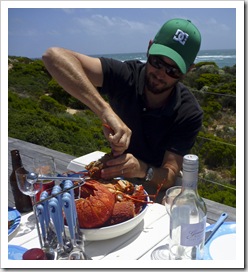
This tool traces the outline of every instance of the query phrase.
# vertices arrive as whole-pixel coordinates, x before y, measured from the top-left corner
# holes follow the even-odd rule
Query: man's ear
[[[147,59],[149,55],[149,50],[152,44],[153,44],[153,40],[150,40],[149,43],[147,51]]]

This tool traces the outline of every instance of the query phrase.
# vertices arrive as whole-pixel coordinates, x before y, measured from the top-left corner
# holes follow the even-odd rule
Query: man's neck
[[[167,91],[160,94],[153,94],[153,93],[149,91],[145,88],[144,92],[145,96],[145,97],[147,108],[151,108],[152,109],[164,107],[167,103],[172,93],[174,88],[171,88],[173,89]]]

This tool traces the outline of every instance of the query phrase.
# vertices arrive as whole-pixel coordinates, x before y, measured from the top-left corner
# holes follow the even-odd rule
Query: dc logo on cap
[[[183,45],[185,44],[189,36],[188,34],[179,29],[178,29],[175,34],[173,38],[173,40],[177,41],[181,43]]]

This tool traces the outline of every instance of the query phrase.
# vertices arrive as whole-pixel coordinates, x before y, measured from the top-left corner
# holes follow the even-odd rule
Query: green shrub
[[[44,95],[40,97],[40,108],[51,113],[55,113],[64,112],[66,109],[67,108],[56,101],[56,100],[51,97],[47,96],[48,95]]]
[[[220,75],[218,74],[211,74],[205,73],[207,74],[201,74],[197,80],[196,78],[197,88],[198,89],[200,89],[205,86],[211,86],[215,85],[216,87],[220,81]]]
[[[47,96],[42,97],[41,102],[37,100],[33,100],[29,98],[24,98],[10,91],[9,92],[9,122],[8,127],[9,136],[40,145],[76,156],[80,156],[95,151],[95,150],[110,151],[109,144],[103,134],[100,120],[90,111],[88,109],[79,115],[71,115],[63,111],[65,108],[52,98]]]
[[[215,137],[211,135],[203,135],[211,140],[209,141],[206,140],[204,144],[201,146],[200,153],[205,165],[209,166],[211,170],[211,168],[223,167],[227,168],[231,168],[231,166],[235,164],[236,160],[236,150],[235,146],[229,145],[225,145],[223,140],[217,137]],[[212,138],[213,141],[211,141]]]
[[[231,67],[227,66],[222,69],[228,74],[230,74],[236,77],[236,65],[235,65]]]
[[[207,106],[203,107],[202,107],[204,111],[205,115],[206,113],[212,115],[213,115],[217,114],[215,113],[223,108],[222,107],[217,101],[208,101]]]
[[[216,67],[217,68],[218,68],[217,64],[214,62],[208,62],[204,61],[206,62],[199,62],[195,64],[196,68],[197,68],[207,65],[212,65]]]
[[[210,176],[212,175],[208,175],[203,178],[200,178],[198,184],[198,192],[201,197],[215,201],[229,206],[236,207],[236,191],[231,189],[232,187],[235,188],[234,186],[228,185],[229,188],[216,184],[215,185],[215,181],[221,184],[221,180],[216,180],[216,177]],[[210,182],[207,181],[213,181],[214,183]]]

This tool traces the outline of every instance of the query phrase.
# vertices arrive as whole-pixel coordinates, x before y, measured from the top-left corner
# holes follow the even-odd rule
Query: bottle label
[[[206,224],[206,215],[201,222],[194,224],[186,224],[184,222],[181,226],[181,245],[184,246],[193,246],[198,245],[203,241],[204,237],[205,228]]]

